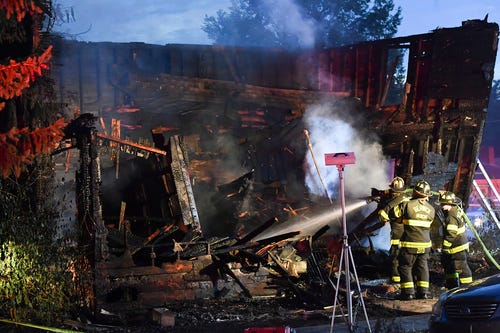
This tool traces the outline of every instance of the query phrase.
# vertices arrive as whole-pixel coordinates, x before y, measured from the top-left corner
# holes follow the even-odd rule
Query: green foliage
[[[394,8],[393,0],[304,0],[275,2],[271,0],[233,0],[228,12],[219,9],[216,16],[206,17],[202,28],[215,44],[226,45],[298,48],[303,48],[321,46],[332,47],[366,41],[392,37],[397,32],[397,28],[401,21],[401,8]]]
[[[10,316],[13,320],[36,322],[47,324],[51,324],[59,321],[62,313],[66,312],[70,305],[70,295],[66,292],[73,289],[68,285],[71,280],[68,268],[60,256],[46,255],[50,253],[58,252],[56,248],[45,248],[41,246],[32,244],[17,244],[13,242],[5,242],[0,247],[0,314],[4,317]]]
[[[317,33],[317,40],[323,45],[330,47],[355,43],[362,41],[374,40],[392,37],[397,31],[397,27],[401,22],[401,8],[394,9],[394,4],[392,0],[377,0],[373,1],[359,0],[318,0],[314,1],[304,0],[299,0],[301,7],[305,8],[306,15],[313,18],[318,23],[320,28]]]
[[[32,164],[23,169],[19,178],[0,179],[0,317],[28,321],[32,323],[52,324],[64,318],[69,310],[75,289],[73,281],[74,277],[70,270],[75,271],[69,264],[75,262],[68,248],[63,249],[68,253],[62,253],[63,248],[56,238],[57,216],[53,185],[53,162],[50,155],[36,155]],[[2,9],[11,8],[16,16],[8,21],[5,15],[0,12],[0,56],[2,63],[8,63],[9,59],[24,59],[35,55],[47,47],[47,34],[41,33],[41,22],[51,17],[52,1],[37,0],[35,1],[3,1],[1,5]],[[1,113],[0,132],[5,132],[14,127],[22,128],[27,126],[31,129],[47,127],[57,117],[52,79],[44,75],[24,90],[21,95],[7,101],[7,108]],[[30,4],[40,7],[37,12]],[[25,18],[21,21],[16,18],[21,15]]]
[[[47,193],[52,193],[51,186],[51,170],[46,163],[39,163],[37,167],[33,169],[22,179],[11,178],[0,181],[0,317],[10,317],[17,320],[29,320],[33,323],[51,324],[64,316],[70,308],[70,298],[74,288],[72,284],[72,276],[69,272],[68,262],[73,262],[71,255],[61,253],[62,249],[55,240],[56,222],[56,214],[52,210],[53,202],[47,197]],[[41,170],[46,170],[44,174]]]
[[[264,7],[259,1],[251,0],[239,0],[241,1],[232,0],[232,4],[229,13],[219,9],[215,17],[210,17],[206,16],[204,24],[202,28],[216,44],[227,45],[254,46],[278,46],[279,44],[275,37],[271,26],[270,17],[265,12]]]
[[[51,197],[47,198],[46,194],[52,192],[49,180],[51,170],[48,165],[42,162],[33,167],[21,179],[9,178],[0,181],[0,242],[11,241],[18,243],[27,242],[37,244],[50,244],[54,241],[54,237],[56,225],[56,213],[53,211]]]

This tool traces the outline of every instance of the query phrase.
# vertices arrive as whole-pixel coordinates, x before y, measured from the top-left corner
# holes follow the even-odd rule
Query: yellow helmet
[[[405,189],[405,184],[404,179],[398,176],[394,178],[393,178],[389,186],[393,192],[403,192]]]
[[[431,194],[431,190],[430,185],[427,181],[423,180],[421,180],[417,182],[414,188],[414,191],[418,194],[426,197],[430,195]]]
[[[454,193],[449,191],[445,191],[445,192],[440,193],[439,198],[439,203],[444,204],[456,204],[457,202],[456,197]]]

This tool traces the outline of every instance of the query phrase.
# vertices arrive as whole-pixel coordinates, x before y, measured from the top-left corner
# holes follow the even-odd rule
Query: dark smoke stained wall
[[[395,173],[402,176],[410,183],[421,177],[430,178],[435,190],[447,187],[466,199],[470,192],[475,162],[481,140],[496,54],[498,25],[474,20],[464,22],[463,27],[439,29],[431,33],[358,44],[340,48],[292,53],[284,50],[193,45],[150,45],[138,43],[84,43],[63,40],[59,43],[55,76],[60,88],[60,97],[70,116],[76,107],[81,113],[90,112],[109,123],[110,118],[120,118],[122,123],[122,137],[151,139],[151,129],[159,128],[164,136],[175,134],[194,135],[193,140],[200,150],[210,142],[225,137],[228,144],[228,131],[240,152],[226,146],[216,146],[219,150],[227,149],[233,156],[225,173],[217,164],[209,171],[193,170],[196,177],[219,176],[218,184],[228,181],[257,166],[258,182],[285,184],[292,171],[280,169],[277,165],[291,166],[283,151],[293,151],[293,162],[300,163],[304,151],[300,120],[309,105],[325,100],[335,103],[342,100],[356,105],[353,112],[362,116],[364,125],[381,136],[385,154],[396,161]],[[393,80],[393,60],[389,55],[394,51],[407,54],[406,79],[403,83]],[[137,113],[119,113],[128,108],[139,108]],[[244,167],[234,168],[244,158],[250,159]],[[397,99],[389,99],[388,92],[395,88]],[[277,128],[290,130],[288,135],[278,134]],[[268,152],[266,145],[278,152]],[[291,142],[288,148],[282,142]]]
[[[53,71],[53,76],[58,85],[60,102],[72,113],[76,107],[82,112],[93,112],[98,114],[122,105],[126,102],[126,93],[118,87],[128,84],[128,77],[129,67],[139,55],[142,70],[156,74],[163,72],[167,65],[166,53],[163,46],[159,46],[131,43],[127,44],[111,43],[85,43],[60,40],[56,46],[55,51],[56,62]]]

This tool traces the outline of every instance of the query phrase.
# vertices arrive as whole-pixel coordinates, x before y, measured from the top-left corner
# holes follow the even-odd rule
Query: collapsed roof
[[[94,246],[100,304],[108,303],[117,290],[133,289],[134,300],[147,304],[161,303],[170,297],[201,297],[204,293],[185,295],[187,284],[201,283],[200,273],[205,265],[176,261],[204,255],[235,261],[228,253],[249,246],[237,262],[252,272],[260,264],[271,261],[278,272],[289,277],[269,245],[297,235],[296,228],[289,230],[283,225],[281,231],[255,243],[255,230],[263,231],[280,221],[312,219],[318,208],[331,210],[329,194],[334,198],[335,187],[315,191],[310,183],[322,176],[315,168],[314,152],[324,152],[318,143],[326,142],[328,149],[352,149],[353,142],[362,138],[356,168],[364,176],[346,178],[351,197],[369,196],[369,188],[383,184],[393,175],[399,175],[410,185],[423,178],[429,181],[435,191],[447,188],[464,200],[469,197],[485,120],[498,42],[498,24],[471,19],[458,28],[444,28],[425,34],[362,43],[343,47],[290,52],[285,50],[194,45],[150,45],[139,43],[86,43],[61,40],[54,76],[59,87],[61,102],[71,117],[88,114],[83,133],[76,131],[69,133],[82,155],[77,173],[78,199],[78,220],[86,226]],[[250,292],[242,282],[239,287],[249,294],[265,290],[261,281]],[[326,222],[302,235],[317,238]],[[98,160],[89,146],[112,158]],[[373,179],[372,169],[379,169],[380,179]],[[193,242],[199,246],[191,252],[186,251]],[[85,224],[91,210],[92,222]]]

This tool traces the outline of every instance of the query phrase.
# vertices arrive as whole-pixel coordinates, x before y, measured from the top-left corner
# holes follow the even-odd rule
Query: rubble
[[[431,179],[436,188],[452,188],[464,198],[468,196],[483,128],[491,79],[485,79],[478,63],[495,61],[498,25],[485,22],[465,22],[461,28],[438,29],[432,33],[360,44],[337,49],[282,55],[288,62],[267,63],[270,50],[252,50],[217,47],[171,45],[160,47],[143,45],[81,44],[70,42],[62,46],[78,52],[115,54],[111,61],[106,80],[96,74],[101,91],[91,99],[80,85],[72,96],[97,101],[98,106],[78,105],[85,107],[69,125],[66,132],[70,147],[79,149],[80,159],[74,163],[78,227],[82,234],[81,244],[86,244],[94,278],[87,286],[96,316],[102,311],[120,315],[114,320],[150,319],[150,310],[165,308],[175,314],[175,327],[203,325],[233,321],[266,322],[269,316],[290,321],[314,317],[329,318],[324,308],[330,306],[339,268],[339,256],[342,246],[339,201],[309,192],[304,164],[311,141],[303,119],[310,105],[325,103],[330,110],[344,110],[340,117],[373,141],[380,141],[384,156],[391,160],[392,172],[402,176],[409,185],[423,177]],[[388,258],[386,254],[361,245],[374,216],[354,209],[348,213],[350,238],[362,280],[383,279]],[[390,51],[410,52],[406,82],[396,94],[390,94],[387,80]],[[209,53],[214,60],[222,54],[227,61],[248,61],[252,66],[241,66],[243,81],[227,75],[225,67],[201,61]],[[392,300],[389,285],[363,286],[368,300],[375,293]],[[449,70],[450,64],[467,64],[467,77],[458,79]],[[467,63],[459,52],[474,42],[478,47],[472,48]],[[368,205],[367,196],[349,198],[360,208]],[[72,66],[69,74],[61,72],[59,78],[82,75]],[[99,68],[102,64],[90,56],[82,60]],[[270,66],[277,70],[261,76],[255,74]],[[402,308],[383,308],[384,313],[405,312]],[[262,64],[254,62],[255,52],[264,55]],[[371,311],[377,312],[379,303],[374,302]],[[152,52],[136,53],[143,47]],[[62,63],[71,63],[75,59],[65,58]],[[328,73],[319,72],[320,68],[330,68]],[[123,98],[123,103],[116,103],[116,96]],[[304,68],[318,62],[320,67]],[[193,72],[193,63],[202,70]],[[65,82],[80,82],[72,77]]]

